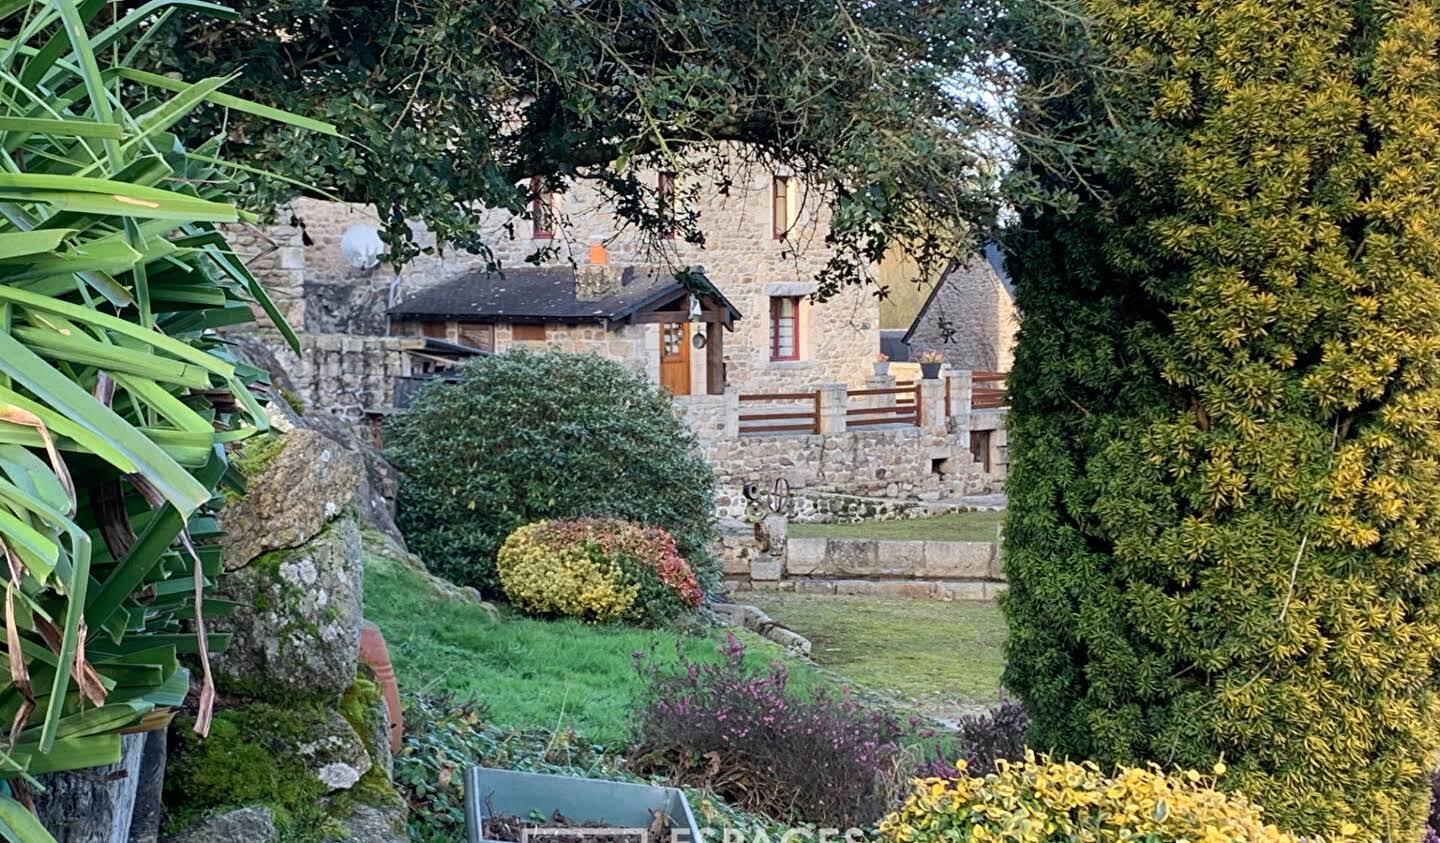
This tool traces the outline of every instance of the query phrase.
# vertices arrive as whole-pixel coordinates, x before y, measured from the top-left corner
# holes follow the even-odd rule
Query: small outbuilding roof
[[[472,322],[558,322],[563,323],[622,322],[636,315],[670,303],[688,292],[672,271],[656,267],[630,266],[608,270],[620,273],[619,283],[598,297],[581,299],[577,295],[576,268],[568,266],[514,267],[498,271],[475,270],[417,291],[388,310],[391,317],[445,319]],[[708,291],[699,294],[725,309],[727,323],[742,316],[698,268],[691,275]]]

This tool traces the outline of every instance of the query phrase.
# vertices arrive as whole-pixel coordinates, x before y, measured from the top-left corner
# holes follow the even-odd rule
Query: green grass
[[[743,599],[761,607],[775,620],[808,637],[813,645],[812,658],[823,667],[851,680],[862,689],[891,696],[929,715],[948,717],[997,700],[1003,661],[1005,626],[998,607],[992,603],[935,601],[892,598],[799,595],[773,592],[744,593]]]
[[[996,542],[1004,513],[999,511],[962,511],[932,517],[885,521],[869,521],[839,524],[793,523],[789,526],[789,535],[793,537],[815,537],[855,539],[934,540]]]
[[[677,636],[687,657],[713,659],[725,631],[705,628],[692,632],[586,625],[564,620],[547,621],[523,617],[502,606],[498,624],[480,606],[450,598],[437,591],[424,574],[375,552],[366,553],[365,616],[382,628],[400,686],[409,691],[444,691],[478,695],[487,705],[493,724],[524,729],[573,730],[586,742],[616,747],[625,740],[631,704],[638,687],[632,654],[641,650],[673,661]],[[742,630],[738,632],[755,662],[767,662],[786,657],[778,646]],[[796,677],[801,686],[819,680],[814,671],[799,670]]]

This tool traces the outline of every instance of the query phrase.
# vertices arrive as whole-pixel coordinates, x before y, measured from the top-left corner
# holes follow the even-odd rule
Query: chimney
[[[621,284],[621,273],[609,265],[607,249],[603,241],[590,244],[587,264],[576,269],[576,297],[580,300],[595,300],[619,291]]]

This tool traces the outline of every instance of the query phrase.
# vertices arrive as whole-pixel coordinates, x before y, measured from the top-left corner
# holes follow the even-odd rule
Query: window
[[[490,352],[494,352],[494,326],[489,324],[477,324],[469,323],[460,325],[458,331],[458,342],[463,345],[480,350]]]
[[[772,233],[775,240],[784,239],[789,231],[791,222],[790,199],[790,178],[785,176],[774,176],[772,188]]]
[[[674,235],[673,221],[675,212],[674,205],[674,191],[675,173],[662,172],[658,174],[657,187],[658,210],[663,219],[660,231],[660,237],[664,239],[673,239]]]
[[[550,239],[554,237],[555,195],[540,177],[535,177],[531,183],[531,190],[534,195],[531,208],[533,229],[531,238],[538,239]]]
[[[799,360],[799,346],[798,337],[800,296],[770,297],[771,337],[771,361]]]
[[[515,341],[543,341],[547,338],[546,324],[514,324],[512,327],[512,339]]]

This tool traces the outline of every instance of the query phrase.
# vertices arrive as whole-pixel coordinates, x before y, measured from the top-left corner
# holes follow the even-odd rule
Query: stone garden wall
[[[746,554],[744,558],[728,557],[724,564],[727,578],[739,588],[791,590],[809,594],[863,595],[952,600],[993,600],[1005,587],[996,542],[878,540],[792,537],[786,541],[784,554]]]

